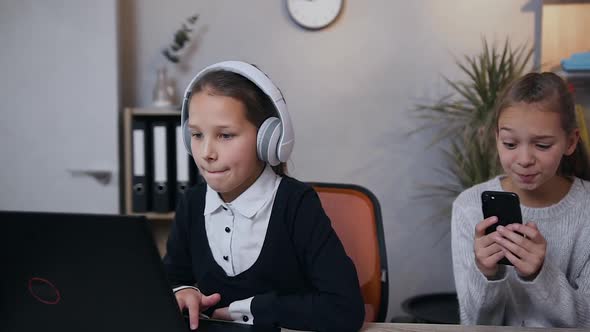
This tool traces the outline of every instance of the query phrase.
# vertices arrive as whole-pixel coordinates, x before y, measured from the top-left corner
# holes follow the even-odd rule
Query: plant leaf
[[[465,80],[451,80],[443,76],[444,81],[449,85],[453,92],[433,103],[417,104],[412,112],[418,118],[426,122],[410,131],[410,135],[426,129],[436,129],[434,137],[429,146],[442,145],[444,164],[434,169],[439,175],[440,182],[422,186],[422,198],[435,199],[449,206],[446,210],[450,213],[450,204],[457,195],[469,187],[485,181],[499,174],[501,170],[498,160],[495,139],[495,109],[502,91],[513,81],[522,76],[532,56],[534,48],[523,44],[514,49],[510,45],[510,41],[507,37],[499,48],[495,43],[490,44],[482,37],[482,51],[474,56],[463,55],[462,60],[455,60],[456,65],[465,76]]]

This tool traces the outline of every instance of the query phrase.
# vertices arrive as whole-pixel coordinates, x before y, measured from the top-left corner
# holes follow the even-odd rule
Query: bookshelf
[[[157,212],[143,212],[139,213],[133,211],[132,200],[133,189],[132,180],[132,126],[133,120],[137,117],[159,119],[167,119],[172,120],[180,118],[180,111],[173,109],[151,108],[124,108],[122,118],[122,151],[121,158],[122,162],[121,167],[121,193],[122,199],[121,203],[122,207],[122,213],[128,215],[143,215],[151,221],[158,222],[168,222],[174,219],[174,211],[161,213]]]
[[[173,120],[180,119],[180,111],[176,109],[151,108],[124,108],[120,116],[120,125],[119,129],[120,145],[120,212],[127,215],[142,215],[147,218],[157,246],[161,256],[163,257],[166,251],[165,246],[169,234],[171,222],[173,221],[175,213],[172,211],[163,213],[153,212],[143,212],[141,213],[133,212],[132,199],[133,190],[132,171],[132,142],[133,120],[136,118]]]

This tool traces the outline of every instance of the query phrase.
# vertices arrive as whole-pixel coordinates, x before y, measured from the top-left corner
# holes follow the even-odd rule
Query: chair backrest
[[[336,184],[312,182],[310,184],[318,194],[324,209],[329,218],[347,253],[354,263],[357,271],[362,294],[365,304],[365,321],[374,322],[384,322],[388,303],[388,286],[387,263],[380,205],[376,197],[367,189],[360,186],[348,184]]]

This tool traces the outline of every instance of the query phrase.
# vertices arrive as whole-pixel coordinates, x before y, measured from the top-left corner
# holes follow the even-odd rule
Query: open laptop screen
[[[179,311],[164,273],[160,258],[149,229],[143,217],[109,215],[18,212],[0,212],[0,330],[5,332],[78,331],[140,331],[144,332],[159,331],[188,331],[187,325]]]

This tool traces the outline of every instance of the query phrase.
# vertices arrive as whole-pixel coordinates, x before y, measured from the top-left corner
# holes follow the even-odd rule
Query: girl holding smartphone
[[[590,168],[577,126],[573,99],[562,79],[552,73],[530,73],[509,86],[500,101],[496,114],[496,141],[499,158],[505,174],[473,187],[460,194],[453,204],[452,221],[452,246],[453,266],[462,324],[556,327],[590,327],[590,208]],[[483,219],[481,197],[482,191],[509,191],[519,195],[524,223],[498,227],[493,233],[486,234],[485,230],[499,221],[496,216]],[[502,259],[508,260],[513,266],[498,264]]]

